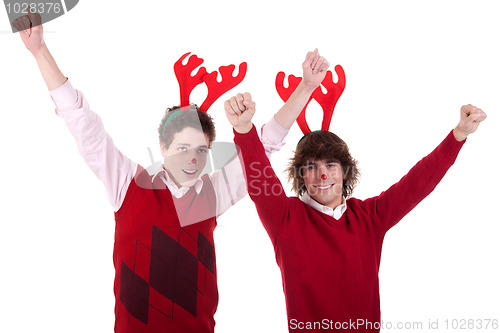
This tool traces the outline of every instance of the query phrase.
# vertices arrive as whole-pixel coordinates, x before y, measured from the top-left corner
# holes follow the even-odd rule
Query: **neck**
[[[337,209],[336,208],[344,203],[344,201],[343,197],[339,197],[338,200],[336,200],[333,202],[327,205],[329,207],[333,209]]]
[[[344,202],[344,198],[341,196],[336,199],[333,201],[329,203],[322,203],[318,201],[310,196],[313,200],[324,206],[332,208],[334,210],[339,206],[343,204]]]

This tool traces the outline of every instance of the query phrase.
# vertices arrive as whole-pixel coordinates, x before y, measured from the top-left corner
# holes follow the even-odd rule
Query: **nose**
[[[319,176],[320,179],[324,181],[324,180],[328,179],[328,171],[325,165],[320,165],[317,170],[318,174],[316,175]]]
[[[192,158],[191,162],[189,163],[193,164],[197,164],[197,159],[196,158]]]

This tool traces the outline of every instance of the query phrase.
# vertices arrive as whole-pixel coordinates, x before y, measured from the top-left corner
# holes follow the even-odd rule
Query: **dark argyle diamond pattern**
[[[211,273],[215,273],[215,252],[214,245],[210,243],[208,239],[200,232],[198,232],[198,242],[197,253],[198,259]]]
[[[135,273],[123,261],[121,262],[120,279],[120,300],[129,313],[147,325],[148,321],[149,295],[149,284]]]
[[[151,287],[189,312],[196,317],[197,291],[198,269],[198,259],[183,247],[175,240],[162,231],[157,227],[153,225],[153,231],[151,247],[151,252],[150,275],[149,280]]]
[[[149,303],[149,288],[151,287],[163,296],[184,309],[195,317],[197,316],[198,279],[198,261],[210,272],[215,273],[215,248],[202,233],[198,231],[197,256],[193,255],[176,240],[165,233],[157,226],[153,225],[150,254],[149,282],[140,277],[122,261],[120,276],[120,299],[127,311],[133,316],[147,325],[149,307],[154,305]]]

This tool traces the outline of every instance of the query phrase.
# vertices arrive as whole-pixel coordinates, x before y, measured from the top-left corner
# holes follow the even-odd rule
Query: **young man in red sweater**
[[[281,271],[286,302],[289,330],[295,332],[313,332],[329,330],[340,330],[366,332],[378,332],[380,327],[380,307],[378,274],[383,239],[386,232],[399,221],[433,190],[454,162],[468,135],[474,132],[487,115],[481,110],[471,105],[463,106],[460,111],[460,121],[437,148],[419,162],[398,182],[378,196],[364,200],[351,197],[352,191],[357,182],[358,175],[357,162],[351,157],[347,145],[336,135],[327,131],[318,131],[307,134],[299,141],[287,174],[293,182],[293,189],[300,197],[287,197],[265,154],[251,120],[255,110],[255,104],[247,94],[247,99],[240,103],[245,107],[235,111],[231,104],[226,101],[226,113],[234,129],[234,141],[240,147],[245,171],[249,195],[255,204],[260,218],[274,246],[277,263]],[[275,116],[276,121],[295,119],[301,110],[281,109]],[[314,64],[308,69],[305,63],[304,72],[315,73]]]

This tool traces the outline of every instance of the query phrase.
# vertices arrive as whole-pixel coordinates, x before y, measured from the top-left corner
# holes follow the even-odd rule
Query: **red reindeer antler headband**
[[[305,135],[311,132],[305,117],[305,111],[310,101],[314,98],[321,106],[323,110],[323,119],[321,129],[327,131],[329,130],[331,119],[333,115],[334,109],[337,102],[344,90],[346,81],[343,68],[339,65],[334,67],[338,77],[338,82],[334,84],[332,72],[328,71],[322,83],[322,84],[327,91],[326,95],[322,92],[321,87],[317,87],[313,93],[298,117],[297,122],[301,130]],[[284,102],[286,102],[298,86],[302,79],[301,77],[296,77],[293,75],[288,75],[288,88],[284,87],[285,72],[279,72],[276,77],[275,85],[278,93]]]
[[[208,91],[207,97],[199,108],[200,111],[207,112],[210,107],[218,98],[241,82],[245,77],[248,63],[244,62],[239,65],[239,74],[235,77],[232,75],[236,65],[223,66],[219,67],[219,72],[214,71],[208,74],[205,67],[201,67],[193,77],[191,74],[196,68],[202,64],[204,60],[193,54],[188,60],[187,64],[183,66],[182,61],[191,53],[189,52],[179,58],[179,59],[174,65],[174,71],[178,81],[180,89],[181,108],[185,107],[190,105],[189,98],[191,93],[195,87],[203,82],[207,85]],[[220,72],[222,78],[221,82],[217,82],[217,76]]]

